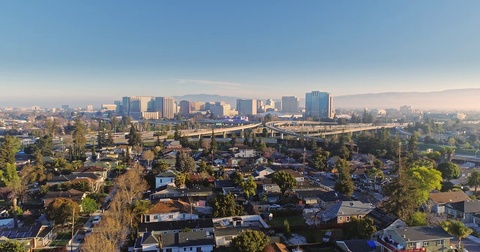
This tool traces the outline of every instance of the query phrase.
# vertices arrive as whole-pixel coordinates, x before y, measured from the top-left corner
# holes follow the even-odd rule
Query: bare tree
[[[116,179],[117,193],[124,193],[128,200],[129,204],[135,199],[140,197],[144,191],[149,187],[143,178],[143,168],[139,166],[135,166],[124,174]]]

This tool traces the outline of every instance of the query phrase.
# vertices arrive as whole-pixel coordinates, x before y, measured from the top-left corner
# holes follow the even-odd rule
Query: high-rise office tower
[[[297,97],[293,96],[283,96],[282,99],[282,112],[287,113],[297,113],[299,112],[299,108],[298,104],[299,100]]]
[[[192,102],[185,100],[181,100],[179,104],[179,114],[183,115],[187,115],[191,114],[192,108],[193,106]]]
[[[249,115],[256,115],[257,113],[257,100],[255,99],[237,99],[236,110],[237,108],[238,114],[238,115],[242,116]]]
[[[173,97],[155,97],[155,98],[153,106],[153,110],[159,112],[159,117],[163,118],[172,119],[173,119],[176,112],[176,105],[174,100]]]
[[[124,115],[130,116],[134,119],[140,119],[142,116],[142,112],[146,112],[148,109],[149,104],[153,97],[149,96],[131,96],[129,97],[123,97],[122,100],[122,111]]]
[[[265,111],[270,111],[275,110],[275,105],[276,105],[274,100],[272,99],[268,99],[267,101],[266,99],[265,105],[264,107]]]
[[[231,105],[224,102],[215,102],[215,104],[211,106],[210,105],[210,110],[214,117],[215,118],[219,118],[232,115],[231,114]]]
[[[333,102],[333,97],[330,93],[317,91],[313,91],[306,94],[305,99],[306,99],[305,103],[305,117],[315,117],[320,119],[327,118],[331,119],[334,117]]]

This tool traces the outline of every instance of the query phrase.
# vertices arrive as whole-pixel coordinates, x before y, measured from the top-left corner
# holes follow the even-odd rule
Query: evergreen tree
[[[19,151],[21,144],[20,140],[7,134],[4,138],[2,143],[0,147],[0,169],[5,170],[8,163],[9,164],[15,164],[15,156],[18,151]]]
[[[128,139],[128,145],[131,146],[141,146],[142,144],[142,142],[141,133],[137,131],[136,124],[131,123],[129,134],[126,136]]]
[[[74,127],[73,135],[72,136],[74,145],[79,148],[83,150],[84,149],[87,142],[85,135],[87,130],[85,125],[81,118],[79,117],[78,116],[75,120]]]
[[[210,150],[209,152],[213,155],[215,154],[218,148],[218,146],[215,135],[214,129],[212,129],[211,139],[210,146]]]
[[[400,171],[398,176],[389,183],[384,186],[384,195],[386,196],[386,200],[382,202],[382,206],[385,211],[398,217],[403,220],[409,220],[416,210],[418,208],[421,196],[418,190],[418,186],[415,181],[410,179],[406,179],[406,174],[404,174],[404,171]]]
[[[346,195],[347,197],[351,197],[353,194],[354,188],[354,184],[351,178],[350,173],[350,166],[349,162],[343,159],[339,159],[336,163],[336,168],[338,169],[339,173],[339,178],[336,183],[335,186],[335,190]]]

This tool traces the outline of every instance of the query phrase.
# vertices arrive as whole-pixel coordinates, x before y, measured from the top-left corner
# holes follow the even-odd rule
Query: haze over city
[[[423,1],[419,2],[399,1],[347,1],[335,2],[313,1],[291,2],[287,1],[235,2],[214,1],[202,2],[188,2],[60,1],[34,2],[25,3],[13,1],[0,4],[0,62],[0,106],[57,106],[61,104],[81,105],[106,103],[127,95],[146,95],[177,96],[189,94],[214,94],[227,96],[261,98],[279,98],[284,95],[294,95],[301,98],[312,89],[329,92],[336,96],[370,93],[395,92],[425,92],[479,87],[479,36],[477,32],[480,20],[477,11],[480,3],[476,1]]]

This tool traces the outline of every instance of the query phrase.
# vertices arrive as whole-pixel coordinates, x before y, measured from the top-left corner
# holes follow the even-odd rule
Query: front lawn
[[[303,216],[301,215],[292,216],[286,217],[275,217],[275,213],[272,219],[266,223],[270,226],[273,228],[283,228],[283,224],[285,219],[287,219],[291,227],[297,226],[301,226],[304,225],[307,229],[307,225]]]

